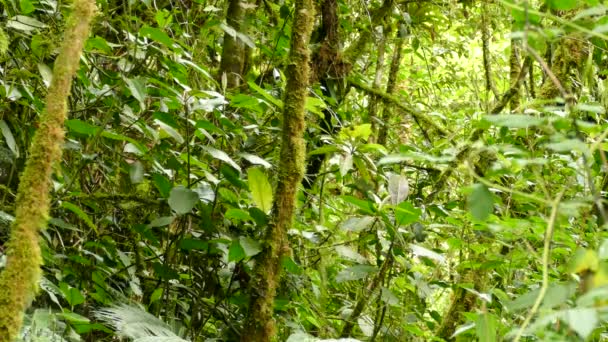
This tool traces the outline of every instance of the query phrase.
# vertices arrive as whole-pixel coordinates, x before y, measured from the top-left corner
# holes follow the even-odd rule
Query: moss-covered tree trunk
[[[386,89],[386,94],[392,95],[395,91],[397,83],[398,72],[401,64],[404,39],[403,37],[399,36],[395,45],[390,67]],[[377,144],[386,145],[390,126],[389,122],[392,116],[392,112],[391,105],[385,101],[381,119],[382,124],[379,130]]]
[[[290,61],[287,72],[286,96],[284,100],[283,121],[278,179],[270,224],[267,230],[263,250],[257,258],[253,277],[250,286],[251,299],[249,313],[241,339],[248,342],[270,341],[276,332],[273,317],[273,307],[277,284],[280,279],[281,257],[290,251],[286,235],[293,222],[297,189],[303,177],[306,148],[303,137],[305,128],[305,108],[309,79],[309,45],[314,15],[314,8],[311,0],[296,0],[291,42]]]
[[[68,20],[64,40],[54,66],[53,77],[46,99],[46,110],[42,116],[31,146],[29,157],[22,175],[17,196],[15,219],[7,246],[7,264],[0,276],[0,342],[13,342],[21,329],[24,312],[34,298],[38,285],[42,260],[38,237],[40,229],[45,225],[49,210],[49,194],[51,187],[51,176],[53,164],[60,160],[64,138],[64,125],[67,109],[67,101],[73,77],[78,69],[80,57],[85,41],[89,34],[89,27],[95,12],[95,0],[75,0],[73,12]]]
[[[521,93],[521,87],[517,85],[517,81],[521,70],[519,54],[519,48],[518,43],[515,39],[511,39],[511,47],[509,60],[510,74],[510,84],[513,84],[517,86],[516,94],[512,97],[509,104],[511,111],[515,111],[519,107],[520,103]]]
[[[226,77],[226,88],[231,89],[238,87],[242,84],[242,79],[247,68],[248,49],[240,38],[233,34],[226,32],[224,35],[224,40],[219,73],[220,78]],[[249,5],[243,0],[230,0],[226,16],[226,21],[229,26],[237,32],[243,33],[240,31],[245,29],[244,21],[245,21]]]

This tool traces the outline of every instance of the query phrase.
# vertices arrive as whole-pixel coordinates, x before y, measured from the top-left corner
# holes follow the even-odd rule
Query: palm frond
[[[95,317],[105,323],[112,327],[119,336],[132,339],[136,342],[189,342],[176,335],[167,324],[158,318],[135,306],[125,304],[121,304],[116,306],[105,308],[98,310],[94,313]]]

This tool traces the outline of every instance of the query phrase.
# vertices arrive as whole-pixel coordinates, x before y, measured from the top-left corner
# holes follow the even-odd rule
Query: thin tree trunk
[[[382,36],[379,42],[378,47],[376,67],[375,75],[373,83],[373,87],[377,89],[380,88],[383,74],[384,72],[385,56],[385,52],[387,36],[387,27],[385,26],[382,33]],[[373,134],[371,135],[372,143],[376,136],[377,137],[379,120],[378,116],[379,106],[381,102],[379,97],[373,94],[370,99],[370,103],[368,108],[369,114],[369,118],[371,125]]]
[[[402,53],[404,41],[404,37],[398,37],[395,45],[395,49],[392,57],[391,64],[389,72],[386,93],[390,95],[394,93],[396,86],[398,73],[402,57]],[[379,131],[377,144],[385,145],[387,141],[388,131],[389,125],[388,123],[391,118],[392,114],[391,108],[389,104],[385,102],[381,118],[382,124]]]
[[[515,39],[511,39],[511,48],[509,61],[510,71],[510,84],[517,84],[517,80],[520,73],[521,69],[519,58],[519,47]],[[510,108],[512,112],[518,108],[520,104],[521,92],[520,87],[518,84],[517,87],[516,94],[514,94],[510,101]]]
[[[278,180],[270,223],[266,233],[264,249],[256,259],[254,274],[250,286],[251,299],[248,318],[240,341],[255,342],[270,341],[275,334],[275,326],[273,318],[273,306],[277,285],[280,279],[281,257],[287,254],[290,250],[287,239],[287,232],[291,227],[294,214],[297,188],[303,177],[306,149],[303,137],[305,128],[305,105],[307,96],[309,79],[309,52],[308,47],[312,30],[314,11],[312,0],[296,0],[291,43],[290,62],[287,72],[288,77],[284,102],[283,123]]]
[[[77,71],[82,50],[90,31],[90,24],[96,11],[95,1],[89,0],[75,0],[73,13],[69,18],[63,42],[54,65],[53,78],[46,97],[46,109],[40,120],[39,127],[34,136],[27,162],[20,181],[16,203],[16,214],[8,244],[6,267],[0,276],[0,342],[11,342],[15,340],[21,328],[24,313],[34,298],[37,290],[41,271],[42,258],[39,243],[39,231],[46,223],[49,211],[52,167],[61,159],[64,136],[64,124],[67,114],[67,99],[70,92],[73,77]]]
[[[220,66],[218,74],[220,79],[226,79],[226,89],[232,89],[241,85],[247,63],[247,48],[241,39],[226,32],[224,35],[224,40]],[[229,26],[237,32],[241,32],[244,28],[243,22],[246,18],[247,12],[247,5],[246,1],[240,0],[230,0],[226,17],[226,21]]]
[[[493,82],[492,77],[491,67],[490,44],[491,35],[490,32],[490,23],[488,19],[488,11],[487,4],[483,1],[482,8],[482,14],[481,12],[482,20],[481,28],[482,32],[482,41],[483,59],[485,75],[486,85],[486,90],[490,91],[494,94],[495,98],[499,98],[499,93]]]

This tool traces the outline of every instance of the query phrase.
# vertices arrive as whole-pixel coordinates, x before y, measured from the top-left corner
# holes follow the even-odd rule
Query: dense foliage
[[[504,0],[374,1],[328,0],[309,1],[97,0],[98,11],[71,87],[62,160],[54,164],[48,225],[41,230],[42,276],[20,332],[21,341],[320,341],[334,339],[369,341],[579,341],[608,339],[608,210],[608,145],[608,88],[608,8],[600,0]],[[22,174],[27,161],[40,159],[32,143],[52,94],[53,70],[73,10],[72,2],[49,0],[1,0],[0,37],[0,273],[6,268],[11,228],[17,227],[15,197],[29,186]]]

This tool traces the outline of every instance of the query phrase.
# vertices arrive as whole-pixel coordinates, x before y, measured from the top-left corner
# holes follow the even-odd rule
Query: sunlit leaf
[[[269,213],[272,208],[273,202],[273,192],[272,187],[266,176],[262,170],[258,168],[252,167],[247,169],[248,179],[248,184],[255,204],[265,213]]]

